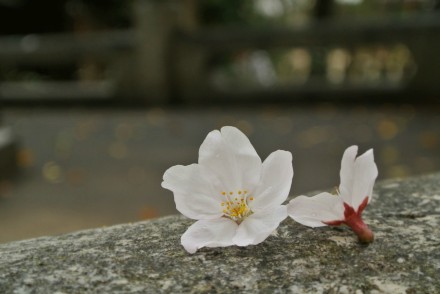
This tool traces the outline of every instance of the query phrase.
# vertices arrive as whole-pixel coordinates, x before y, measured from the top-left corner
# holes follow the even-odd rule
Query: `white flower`
[[[361,218],[361,214],[371,199],[374,183],[377,176],[378,172],[374,159],[373,150],[369,150],[357,158],[357,146],[350,146],[344,153],[341,164],[340,178],[341,182],[339,188],[338,195],[334,195],[327,193],[321,193],[313,197],[299,196],[290,201],[288,205],[288,214],[296,221],[304,225],[311,227],[318,227],[328,225],[336,226],[344,224],[350,227],[358,236],[360,241],[366,243],[372,242],[374,238],[371,231]]]
[[[181,243],[188,252],[193,253],[198,249],[204,247],[221,247],[233,245],[244,246],[261,243],[278,227],[279,223],[287,217],[287,211],[286,206],[282,205],[289,193],[293,176],[292,157],[290,152],[279,150],[270,154],[263,163],[248,139],[241,131],[233,127],[222,127],[221,132],[217,130],[210,132],[200,147],[198,164],[193,164],[186,166],[179,165],[168,168],[163,177],[162,187],[173,191],[177,210],[187,217],[198,221],[191,225],[181,238]]]

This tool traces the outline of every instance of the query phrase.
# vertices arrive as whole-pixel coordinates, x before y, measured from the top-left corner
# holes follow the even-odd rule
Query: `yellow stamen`
[[[246,217],[253,213],[247,205],[246,197],[244,196],[231,198],[229,195],[234,195],[234,191],[229,191],[227,192],[220,192],[225,195],[227,201],[221,202],[221,206],[225,209],[223,209],[224,216],[229,218],[239,223]],[[242,195],[248,192],[244,190],[236,190],[237,195]]]
[[[250,201],[254,200],[254,197],[250,197],[249,200],[252,200]]]

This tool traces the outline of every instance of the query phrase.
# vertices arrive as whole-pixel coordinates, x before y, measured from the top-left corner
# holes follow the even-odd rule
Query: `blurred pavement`
[[[379,170],[379,179],[440,171],[440,107],[407,105],[359,106],[346,106],[322,104],[317,106],[293,106],[184,108],[178,109],[115,110],[79,109],[66,110],[28,109],[12,109],[2,110],[4,124],[11,126],[20,143],[19,161],[20,174],[16,179],[0,182],[0,242],[61,233],[81,229],[134,221],[176,213],[172,193],[160,187],[163,172],[171,165],[197,163],[198,149],[208,132],[226,125],[235,125],[247,134],[263,160],[270,152],[280,149],[292,151],[295,175],[291,195],[295,195],[317,189],[331,189],[339,184],[339,172],[341,156],[347,146],[358,144],[361,152],[373,147]]]

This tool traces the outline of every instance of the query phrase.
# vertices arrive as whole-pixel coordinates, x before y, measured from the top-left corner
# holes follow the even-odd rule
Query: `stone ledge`
[[[0,245],[0,293],[88,293],[229,292],[237,291],[252,292],[260,291],[264,292],[371,293],[440,293],[440,249],[440,173],[408,179],[384,181],[376,185],[373,200],[365,212],[365,219],[375,233],[377,239],[369,246],[362,246],[357,243],[355,235],[345,227],[312,229],[300,225],[289,219],[282,223],[276,236],[272,236],[258,246],[218,248],[204,248],[191,256],[180,246],[180,236],[192,222],[180,216],[171,216],[149,221],[83,231],[55,237],[46,237]]]

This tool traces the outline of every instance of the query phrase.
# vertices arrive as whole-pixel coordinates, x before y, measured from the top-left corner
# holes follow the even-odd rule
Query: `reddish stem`
[[[360,215],[356,214],[354,214],[343,222],[353,230],[353,231],[358,237],[358,238],[361,243],[369,243],[373,242],[374,238],[374,236],[373,232],[369,228],[363,221]]]

